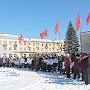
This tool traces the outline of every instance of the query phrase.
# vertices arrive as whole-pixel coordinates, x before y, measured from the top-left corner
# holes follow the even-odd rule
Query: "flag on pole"
[[[86,23],[87,25],[90,24],[90,11],[86,19]]]
[[[55,27],[55,35],[59,30],[59,22],[57,20]]]
[[[48,31],[47,28],[44,32],[40,33],[40,35],[41,39],[43,39],[48,35]]]
[[[22,35],[20,35],[18,39],[19,41],[20,44],[21,42],[23,39],[22,40]]]
[[[79,12],[76,20],[76,30],[77,32],[80,26],[80,17]]]

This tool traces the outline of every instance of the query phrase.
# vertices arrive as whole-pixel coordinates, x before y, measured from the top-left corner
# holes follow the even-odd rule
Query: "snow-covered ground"
[[[84,82],[79,81],[75,80],[71,79],[73,78],[67,79],[66,76],[57,74],[58,73],[41,72],[37,72],[28,70],[24,70],[12,68],[7,68],[1,67],[0,70],[0,90],[90,90],[90,85],[85,85]]]

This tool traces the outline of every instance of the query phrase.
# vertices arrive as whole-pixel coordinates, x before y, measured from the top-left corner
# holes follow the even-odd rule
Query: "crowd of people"
[[[68,78],[72,77],[70,76],[73,75],[73,79],[78,79],[78,81],[81,77],[83,82],[84,80],[86,85],[87,83],[88,85],[88,81],[87,79],[88,75],[87,73],[87,69],[90,68],[90,64],[89,66],[88,62],[89,64],[88,60],[90,56],[86,54],[81,54],[71,55],[67,54],[65,55],[59,56],[55,54],[56,55],[51,55],[45,54],[47,55],[40,54],[40,55],[38,54],[34,54],[36,55],[32,55],[28,57],[24,56],[20,57],[22,58],[14,57],[15,58],[9,57],[10,58],[4,57],[0,58],[0,66],[3,67],[1,66],[10,67],[25,68],[26,68],[37,71],[50,72],[59,72],[59,74],[65,74],[67,77]]]
[[[89,82],[90,84],[90,74],[89,76],[90,70],[90,59],[89,61],[90,55],[86,54],[77,54],[75,55],[71,55],[73,56],[66,55],[66,56],[64,60],[65,64],[63,65],[65,65],[65,69],[67,77],[69,78],[72,76],[70,75],[72,72],[73,76],[73,79],[78,79],[78,81],[81,77],[82,81],[85,81],[86,86]]]

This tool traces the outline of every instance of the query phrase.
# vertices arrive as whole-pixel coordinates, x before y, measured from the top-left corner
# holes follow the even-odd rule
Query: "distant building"
[[[36,39],[23,38],[23,39],[20,44],[18,38],[19,36],[7,34],[0,34],[0,56],[3,57],[8,57],[12,56],[12,57],[16,56],[20,57],[26,55],[27,57],[31,54],[38,53],[44,54],[45,53],[53,54],[51,53],[56,54],[63,55],[64,51],[63,50],[63,45],[64,43],[62,39],[60,42],[57,40],[50,40]]]
[[[82,32],[81,35],[81,44],[82,52],[85,53],[90,53],[90,31],[85,31],[87,32]]]

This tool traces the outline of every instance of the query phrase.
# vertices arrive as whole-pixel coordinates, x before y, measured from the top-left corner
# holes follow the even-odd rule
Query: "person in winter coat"
[[[71,60],[69,56],[69,54],[67,54],[64,60],[65,61],[64,66],[65,64],[65,69],[67,77],[68,78],[70,78],[70,68]]]
[[[86,82],[85,83],[87,86],[89,82],[90,84],[90,75],[89,72],[90,74],[90,69],[88,68],[90,68],[89,64],[90,66],[89,62],[90,58],[90,56],[89,56],[86,54],[84,54],[83,58],[82,56],[81,65],[81,70],[82,76],[82,80]]]
[[[80,55],[78,54],[76,54],[76,57],[73,68],[74,69],[73,74],[74,72],[74,78],[72,79],[76,79],[77,75],[79,80],[80,76],[80,72],[81,64]]]

